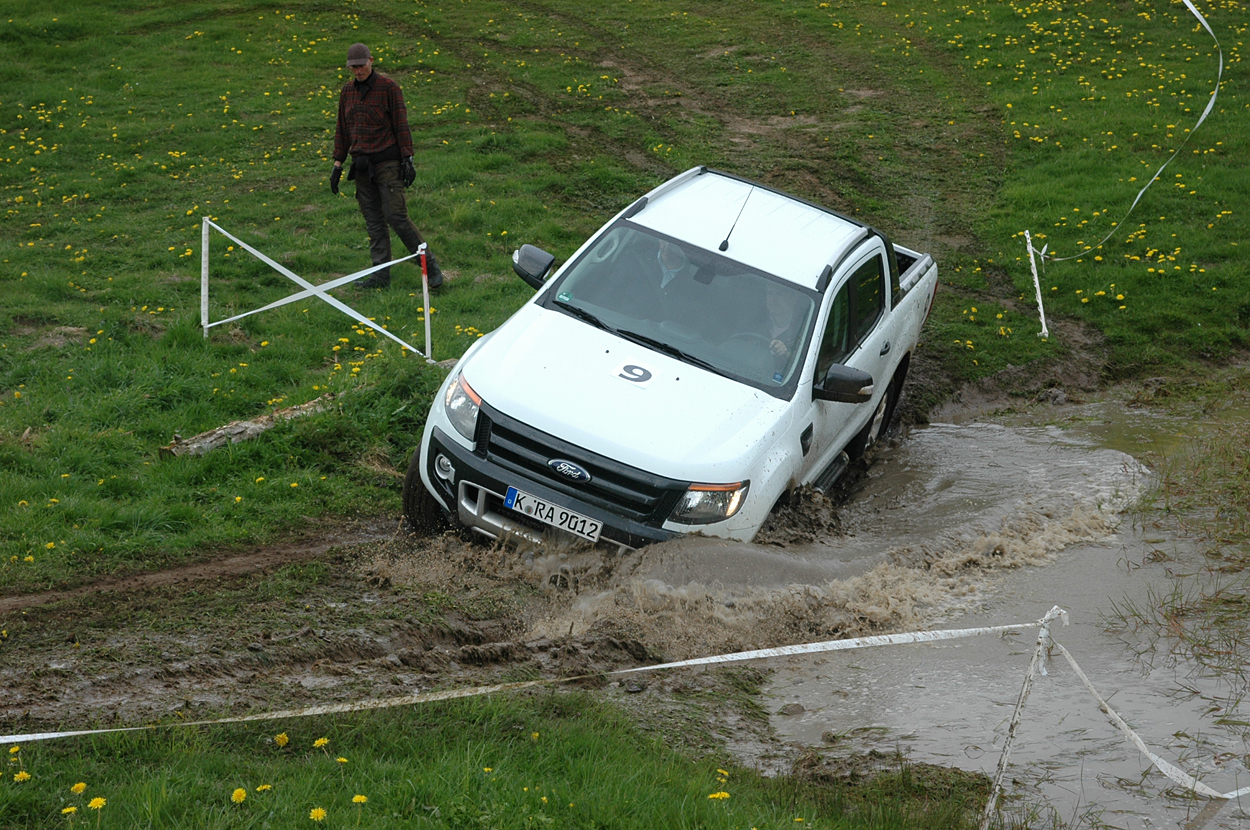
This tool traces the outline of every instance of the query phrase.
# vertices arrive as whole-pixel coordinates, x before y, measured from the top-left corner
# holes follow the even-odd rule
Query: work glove
[[[338,195],[339,191],[339,185],[342,175],[342,166],[334,166],[332,172],[330,179],[330,187],[332,194]]]
[[[407,188],[411,186],[415,180],[416,175],[412,157],[405,157],[402,162],[401,167],[401,177],[404,187]]]

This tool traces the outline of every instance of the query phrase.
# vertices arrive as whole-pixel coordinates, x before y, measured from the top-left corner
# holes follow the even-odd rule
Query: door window
[[[848,284],[844,284],[834,297],[830,309],[829,316],[816,365],[816,378],[818,382],[825,377],[831,365],[843,362],[851,351],[850,330],[850,292]]]
[[[832,364],[845,362],[859,344],[872,330],[884,312],[885,292],[885,273],[880,256],[874,256],[859,267],[836,293],[831,303],[828,319],[817,358],[815,379],[819,383],[825,376]]]
[[[854,292],[855,341],[860,342],[870,332],[880,317],[884,308],[885,289],[882,262],[880,256],[875,256],[855,270],[849,282]]]

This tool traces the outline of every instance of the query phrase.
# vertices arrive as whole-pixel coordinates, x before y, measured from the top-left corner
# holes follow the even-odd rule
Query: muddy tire
[[[894,416],[905,372],[896,372],[870,420],[847,446],[846,451],[851,460],[859,460],[870,447],[874,446],[887,431]]]
[[[416,533],[424,535],[433,535],[450,528],[451,524],[442,507],[424,485],[420,472],[421,458],[419,449],[413,453],[404,481],[402,498],[405,518],[411,530]]]

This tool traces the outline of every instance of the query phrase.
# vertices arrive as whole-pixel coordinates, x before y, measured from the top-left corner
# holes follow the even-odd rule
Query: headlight
[[[444,405],[447,416],[457,431],[470,442],[474,440],[477,419],[480,409],[481,399],[468,384],[461,373],[449,386],[444,399]]]
[[[749,488],[749,482],[737,482],[728,484],[691,484],[669,517],[672,521],[687,524],[706,524],[724,520],[733,516],[742,506]]]

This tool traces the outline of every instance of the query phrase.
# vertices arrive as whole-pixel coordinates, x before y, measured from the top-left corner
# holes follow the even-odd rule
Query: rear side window
[[[855,270],[849,282],[854,294],[855,342],[859,342],[871,331],[884,310],[885,288],[882,262],[880,256],[875,256]]]

